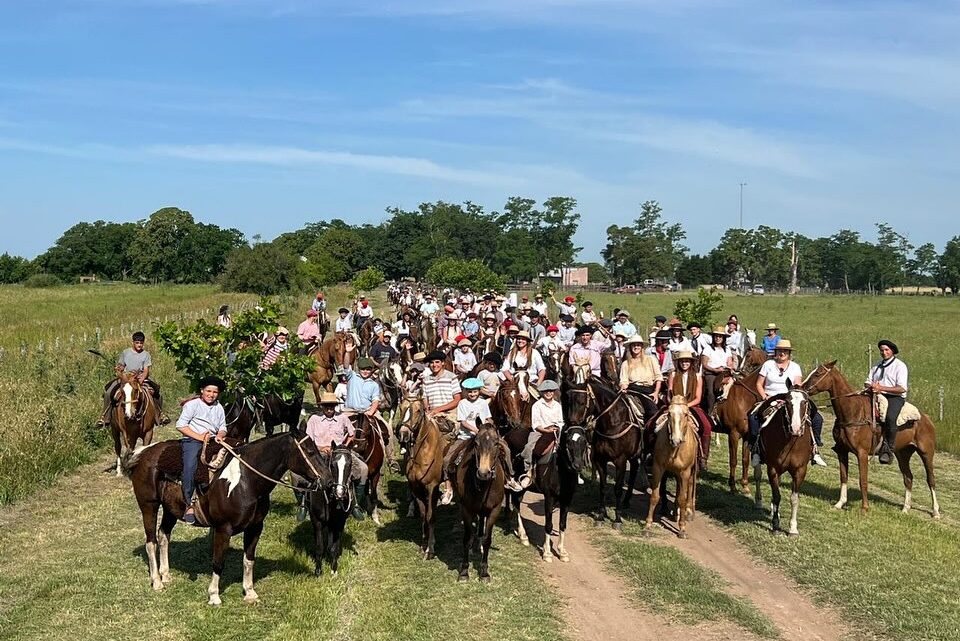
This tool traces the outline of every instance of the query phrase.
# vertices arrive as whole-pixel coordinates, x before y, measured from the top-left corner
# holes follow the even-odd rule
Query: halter
[[[335,491],[339,489],[342,490],[347,497],[347,503],[346,512],[351,509],[353,502],[353,498],[349,490],[350,486],[349,478],[346,483],[342,483],[336,482],[328,486]],[[347,453],[348,458],[352,456],[350,448],[338,447],[331,452],[330,465],[332,465],[336,454],[339,453]],[[321,492],[328,503],[331,500],[325,489]],[[318,475],[318,483],[320,478]]]

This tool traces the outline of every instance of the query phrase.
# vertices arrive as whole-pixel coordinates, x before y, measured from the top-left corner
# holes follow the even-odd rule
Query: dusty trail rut
[[[687,626],[670,621],[630,601],[631,588],[619,577],[609,572],[599,550],[590,543],[589,526],[571,513],[566,536],[566,548],[572,558],[569,563],[542,564],[544,574],[567,602],[565,616],[574,638],[584,641],[619,640],[641,641],[648,639],[659,641],[694,634],[701,640],[748,638],[752,635],[727,622]],[[785,575],[754,561],[732,537],[698,513],[696,519],[689,527],[690,538],[685,541],[677,540],[669,530],[657,528],[661,535],[645,540],[677,548],[693,561],[718,573],[729,585],[727,592],[748,599],[777,626],[783,639],[790,641],[829,641],[852,638],[834,611],[814,605]],[[542,500],[532,495],[522,511],[532,545],[542,546]]]

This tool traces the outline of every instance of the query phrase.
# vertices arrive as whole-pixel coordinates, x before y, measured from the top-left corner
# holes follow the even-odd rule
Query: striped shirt
[[[287,350],[289,347],[289,343],[280,343],[279,341],[275,341],[270,347],[266,349],[265,353],[261,362],[261,369],[269,369],[276,361],[281,353]]]
[[[442,370],[436,377],[432,372],[428,371],[423,375],[422,382],[423,390],[428,402],[430,408],[438,408],[451,402],[460,391],[460,382],[456,375],[447,370]]]

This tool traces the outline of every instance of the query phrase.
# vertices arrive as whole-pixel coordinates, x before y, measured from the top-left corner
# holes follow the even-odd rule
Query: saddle
[[[896,423],[898,428],[912,422],[920,420],[922,415],[919,409],[909,402],[905,402],[901,410]],[[881,423],[885,421],[888,407],[888,399],[881,394],[875,394],[875,410],[877,421]]]
[[[552,461],[556,454],[557,448],[557,439],[548,434],[542,434],[534,446],[533,455],[533,460],[536,465],[546,464]]]
[[[761,429],[767,426],[776,414],[785,406],[786,402],[781,399],[775,399],[768,401],[761,401],[757,403],[751,408],[750,413],[755,413],[760,411],[758,417]]]
[[[194,479],[199,491],[203,493],[230,458],[229,452],[214,440],[210,439],[205,444],[201,451],[200,460]],[[181,444],[177,441],[174,446],[165,447],[158,459],[157,468],[168,481],[180,483],[183,471],[182,450]],[[230,439],[229,444],[234,447],[240,444],[239,440]]]

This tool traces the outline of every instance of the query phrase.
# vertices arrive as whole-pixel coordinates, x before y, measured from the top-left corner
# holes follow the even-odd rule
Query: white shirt
[[[353,326],[352,316],[348,313],[346,317],[342,317],[338,316],[335,327],[335,331],[339,332],[342,331],[351,331]]]
[[[584,324],[589,324],[597,322],[599,320],[597,316],[594,312],[583,311],[581,314],[581,319]]]
[[[465,354],[462,350],[462,348],[457,348],[453,356],[454,365],[457,370],[461,372],[470,372],[477,364],[477,360],[474,352],[468,350]]]
[[[513,359],[509,356],[505,359],[501,371],[509,371],[515,374],[518,370],[526,368],[533,379],[537,377],[541,371],[545,369],[542,357],[538,351],[533,349],[529,365],[525,362],[525,356],[521,354],[516,354],[517,362],[513,363]]]
[[[872,367],[866,384],[876,382],[885,387],[901,387],[906,391],[908,388],[908,369],[904,362],[895,357],[881,370],[882,360]],[[906,392],[900,395],[906,399]]]
[[[573,304],[567,304],[564,302],[556,302],[559,309],[560,315],[569,315],[575,317],[576,311],[576,306]]]
[[[460,425],[463,421],[468,421],[473,425],[478,417],[482,423],[491,420],[491,415],[487,399],[480,398],[476,401],[472,402],[464,398],[457,404],[457,420],[459,427],[457,438],[461,440],[466,440],[471,438],[475,435]]]
[[[678,341],[671,339],[668,344],[668,348],[671,353],[675,355],[677,352],[684,351],[693,352],[693,346],[689,339],[685,337]]]
[[[711,345],[703,349],[701,356],[707,356],[707,366],[713,369],[718,369],[727,367],[728,363],[728,359],[732,357],[732,352],[727,348],[720,349],[716,348]]]
[[[555,400],[549,403],[544,399],[540,399],[534,403],[531,409],[531,424],[533,429],[544,428],[552,426],[563,427],[563,415],[561,403]]]
[[[435,302],[424,302],[419,308],[421,313],[425,315],[435,315],[439,310],[439,305]]]
[[[540,301],[542,302],[534,302],[532,306],[534,310],[538,311],[542,316],[547,316],[548,307],[547,303]]]
[[[361,305],[357,306],[356,314],[358,317],[365,318],[372,318],[374,314],[372,306],[368,305],[365,307]]]
[[[712,344],[712,337],[702,332],[695,338],[691,336],[689,339],[694,353],[698,355],[704,353],[704,350]]]
[[[201,398],[195,398],[184,404],[181,414],[177,421],[176,426],[180,428],[189,426],[193,431],[201,434],[206,433],[216,435],[218,431],[226,430],[225,412],[220,402],[215,402],[211,405],[206,404]]]
[[[795,362],[791,361],[782,372],[774,360],[767,360],[761,367],[759,376],[764,378],[764,390],[768,396],[772,396],[787,393],[788,389],[786,383],[788,380],[794,382],[799,379],[802,380],[802,371],[799,365]]]

